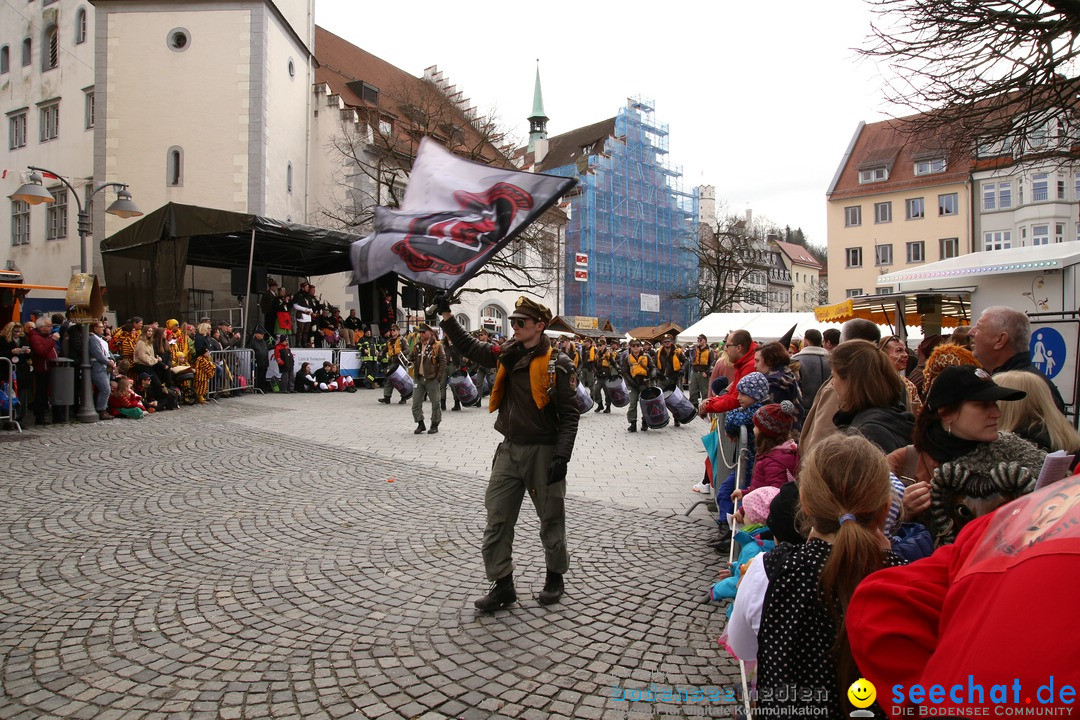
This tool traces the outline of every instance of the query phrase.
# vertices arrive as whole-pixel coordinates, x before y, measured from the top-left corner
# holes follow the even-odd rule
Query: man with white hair
[[[1065,403],[1053,382],[1032,363],[1029,349],[1031,335],[1030,320],[1024,312],[1005,306],[991,306],[984,310],[970,332],[974,354],[982,366],[994,375],[1008,371],[1020,371],[1036,373],[1045,381],[1056,405],[1061,412],[1065,412]]]

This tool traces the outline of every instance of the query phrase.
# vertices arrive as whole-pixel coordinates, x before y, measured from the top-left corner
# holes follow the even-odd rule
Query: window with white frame
[[[943,238],[939,240],[940,259],[946,259],[957,257],[959,254],[959,238],[954,237],[952,238]]]
[[[859,178],[860,185],[869,183],[882,182],[888,179],[889,174],[887,167],[878,167],[860,171]]]
[[[48,189],[55,200],[48,206],[46,221],[46,240],[62,239],[67,237],[68,216],[67,209],[67,190],[65,186]]]
[[[917,176],[944,172],[947,168],[947,164],[944,158],[933,159],[916,162],[914,168],[914,174]]]
[[[938,196],[939,204],[939,216],[950,216],[958,214],[959,209],[958,202],[958,193],[951,193],[949,194],[942,194]]]
[[[889,223],[892,221],[891,202],[883,202],[874,204],[875,216],[875,224]]]
[[[983,211],[996,210],[996,183],[983,183]]]
[[[1031,196],[1032,202],[1038,202],[1048,200],[1048,173],[1037,173],[1032,175],[1032,183]]]
[[[92,91],[85,92],[84,123],[85,129],[92,129],[94,126],[95,112],[95,93]]]
[[[12,204],[11,219],[11,232],[12,246],[30,245],[30,205],[24,201],[14,201],[13,199]]]
[[[845,227],[853,227],[861,225],[861,206],[850,206],[845,208]]]
[[[1065,227],[1064,223],[1055,223],[1055,236],[1054,243],[1061,243],[1064,241],[1064,237]]]
[[[40,142],[45,142],[56,139],[59,133],[59,102],[55,102],[40,106]]]
[[[875,245],[875,265],[880,266],[887,266],[893,264],[893,248],[892,244]]]
[[[85,8],[80,8],[77,12],[75,24],[75,44],[81,44],[85,42],[87,38],[87,14]]]
[[[1056,198],[1059,200],[1064,200],[1066,197],[1066,184],[1064,179],[1058,179],[1057,182],[1057,193]]]
[[[1007,230],[993,231],[984,232],[984,251],[990,251],[1011,248],[1011,231]]]
[[[911,264],[916,263],[921,263],[925,261],[925,241],[906,242],[907,259],[907,263]]]
[[[857,268],[862,267],[862,247],[846,248],[846,268]]]
[[[851,298],[863,295],[864,293],[861,288],[855,288],[851,289],[846,289],[846,297]]]
[[[1034,246],[1045,245],[1049,244],[1049,224],[1038,224],[1032,226],[1032,233],[1031,244]]]
[[[27,142],[27,115],[26,111],[22,111],[9,116],[9,149],[14,150],[26,146]]]
[[[924,198],[919,197],[917,198],[910,198],[905,201],[905,215],[907,220],[922,219],[925,217],[925,209]]]
[[[1011,194],[1011,182],[1000,182],[998,185],[998,205],[999,209],[1006,209],[1012,207]]]

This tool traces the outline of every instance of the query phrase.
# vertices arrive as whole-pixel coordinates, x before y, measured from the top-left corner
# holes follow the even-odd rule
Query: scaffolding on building
[[[576,163],[545,172],[578,178],[580,183],[570,198],[571,210],[566,235],[566,314],[609,318],[618,331],[670,321],[685,327],[696,321],[697,302],[690,299],[672,299],[671,294],[686,294],[697,277],[697,256],[689,249],[697,239],[700,210],[699,190],[683,191],[681,166],[672,165],[668,154],[668,125],[655,121],[653,101],[635,96],[616,114],[614,135],[605,141],[603,152],[586,155]],[[575,260],[582,253],[589,259],[584,282]]]

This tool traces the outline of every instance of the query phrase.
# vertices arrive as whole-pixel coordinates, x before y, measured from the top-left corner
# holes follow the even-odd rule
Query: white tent
[[[817,321],[813,312],[776,312],[774,313],[712,313],[689,327],[676,337],[679,343],[695,342],[699,334],[704,334],[710,342],[722,342],[731,330],[746,329],[757,343],[778,340],[795,325],[794,338],[801,338],[806,329],[815,328],[822,331],[828,328],[841,329],[841,323],[825,323]],[[909,345],[913,346],[922,340],[922,328],[908,327]],[[882,336],[893,334],[888,325],[881,325]]]

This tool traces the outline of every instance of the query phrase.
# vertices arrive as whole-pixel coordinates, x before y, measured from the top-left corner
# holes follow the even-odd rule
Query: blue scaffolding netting
[[[544,172],[578,178],[580,183],[570,198],[570,218],[566,233],[565,314],[605,318],[619,331],[671,321],[688,328],[697,318],[697,301],[675,298],[671,295],[691,292],[698,275],[697,255],[687,249],[697,241],[700,212],[699,188],[683,191],[681,167],[671,165],[668,159],[668,125],[655,122],[653,102],[633,97],[615,118],[615,136],[607,138],[603,152],[586,155],[579,162]],[[575,274],[577,253],[588,255],[588,280],[579,280]]]

